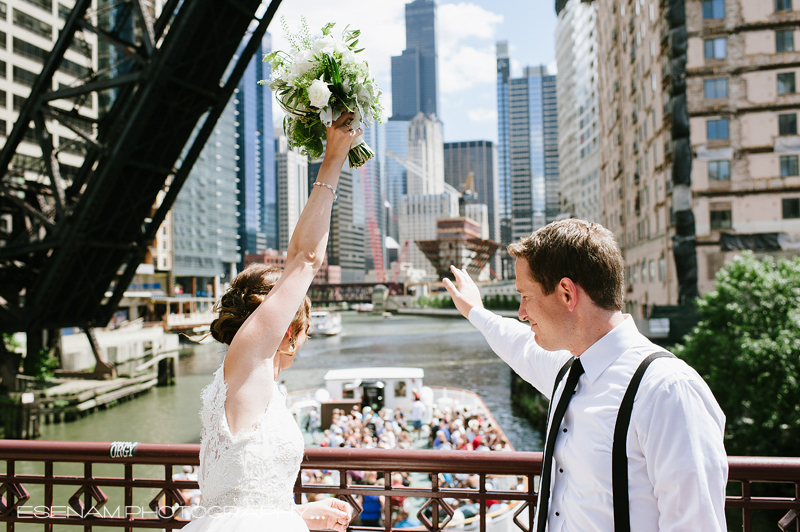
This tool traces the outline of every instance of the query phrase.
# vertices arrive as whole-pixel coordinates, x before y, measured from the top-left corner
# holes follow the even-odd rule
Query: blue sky
[[[438,0],[439,77],[441,118],[444,124],[445,141],[482,140],[497,140],[496,116],[495,43],[499,40],[509,40],[513,76],[519,76],[526,65],[555,65],[555,36],[556,17],[552,0],[478,0],[460,1]],[[298,29],[301,16],[305,16],[313,33],[318,35],[322,26],[329,21],[338,23],[333,32],[349,25],[362,31],[360,43],[363,47],[378,84],[385,93],[384,103],[387,118],[391,113],[391,90],[390,57],[401,53],[405,46],[404,7],[408,0],[372,0],[367,2],[351,0],[285,0],[281,5],[270,28],[274,49],[288,49],[279,18],[283,15],[291,28]],[[274,107],[276,120],[283,114]]]

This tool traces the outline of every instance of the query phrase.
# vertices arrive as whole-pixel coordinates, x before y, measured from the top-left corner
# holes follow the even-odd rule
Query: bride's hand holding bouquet
[[[380,101],[381,92],[375,83],[367,62],[359,55],[364,49],[357,49],[360,31],[345,29],[340,39],[332,35],[333,22],[322,27],[322,37],[316,38],[310,35],[307,24],[304,19],[300,32],[291,35],[284,24],[289,42],[292,48],[290,52],[274,51],[263,59],[270,62],[272,73],[268,81],[263,81],[275,92],[278,103],[286,113],[283,125],[290,146],[302,148],[310,157],[320,157],[323,152],[323,142],[326,138],[326,131],[343,113],[352,113],[352,118],[348,126],[355,131],[363,127],[369,127],[373,120],[381,121],[382,107]],[[354,136],[348,156],[350,167],[359,167],[375,155],[360,136]]]

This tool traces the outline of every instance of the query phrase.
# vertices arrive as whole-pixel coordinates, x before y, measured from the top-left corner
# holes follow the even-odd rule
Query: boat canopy
[[[365,368],[361,368],[341,369],[331,370],[327,372],[324,378],[326,381],[349,380],[359,379],[363,381],[368,380],[401,379],[421,379],[425,376],[423,368],[403,367],[373,367]]]

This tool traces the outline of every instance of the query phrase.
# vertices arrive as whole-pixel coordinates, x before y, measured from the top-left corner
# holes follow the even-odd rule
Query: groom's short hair
[[[613,233],[599,224],[577,219],[567,219],[553,222],[541,228],[530,235],[508,246],[508,253],[515,258],[523,258],[527,260],[534,281],[540,284],[545,295],[551,295],[562,278],[567,277],[584,290],[599,308],[622,311],[624,295],[624,261],[621,251]]]

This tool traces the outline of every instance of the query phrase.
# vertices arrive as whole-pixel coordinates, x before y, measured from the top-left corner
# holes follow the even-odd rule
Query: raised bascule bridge
[[[29,349],[46,348],[62,327],[90,328],[108,323],[140,263],[281,3],[256,0],[121,0],[106,3],[89,0],[76,0],[43,64],[27,100],[18,102],[19,117],[0,153],[0,332],[27,332]],[[198,465],[198,445],[130,442],[57,442],[0,440],[0,519],[8,530],[134,528],[173,530],[185,526],[187,516],[175,508],[185,503],[184,490],[198,488],[197,481],[174,479],[181,467]],[[420,517],[425,530],[443,530],[453,513],[449,498],[475,499],[480,509],[474,531],[531,530],[542,453],[494,453],[313,448],[306,451],[302,468],[339,471],[339,486],[307,484],[298,476],[294,495],[327,493],[350,501],[359,512],[357,495],[386,495],[386,531],[391,529],[393,497],[420,497],[426,499]],[[800,460],[793,458],[731,457],[729,509],[751,531],[754,513],[778,510],[776,521],[783,530],[800,530]],[[79,82],[66,88],[53,79],[64,63],[66,50],[82,41],[79,34],[92,34],[112,48],[119,60],[101,72],[89,71]],[[430,488],[350,485],[348,470],[427,473],[433,481]],[[438,473],[479,474],[478,488],[456,490],[438,485]],[[459,247],[458,255],[469,259],[482,271],[488,251],[475,242]],[[514,506],[513,517],[501,524],[491,519],[487,501],[504,501]],[[100,5],[117,9],[117,14],[133,22],[132,26],[103,25]],[[780,484],[789,494],[756,497],[752,488],[763,483]],[[507,477],[522,484],[525,490],[487,487],[487,479]],[[320,294],[320,299],[363,298],[370,287],[352,287],[351,293]],[[92,114],[81,104],[90,98],[106,103]],[[429,253],[442,253],[441,240]],[[67,164],[79,153],[81,164]],[[38,146],[38,155],[31,155],[30,146]]]

